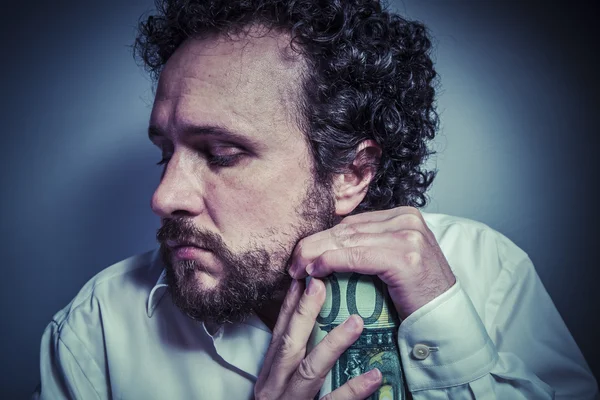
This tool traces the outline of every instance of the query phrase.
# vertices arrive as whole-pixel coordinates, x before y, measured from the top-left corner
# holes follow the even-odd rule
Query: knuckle
[[[316,372],[313,366],[308,358],[304,358],[300,363],[297,370],[299,377],[304,380],[310,380],[308,381],[314,380],[320,378],[319,374]]]
[[[269,346],[270,347],[276,346],[280,339],[281,335],[281,333],[277,333],[273,332],[272,338],[271,338]]]
[[[268,394],[263,392],[260,390],[255,390],[254,397],[255,400],[269,400],[272,398]]]
[[[345,223],[340,223],[333,228],[332,231],[333,236],[340,241],[342,241],[346,240],[358,232],[356,227],[354,225]]]
[[[416,230],[406,230],[402,232],[401,233],[402,240],[407,242],[413,245],[419,245],[422,243],[423,239],[424,238],[422,233]]]
[[[341,223],[337,225],[336,224],[333,228],[332,226],[331,233],[332,235],[337,238],[341,236],[343,233],[347,225],[348,224]]]
[[[409,229],[417,230],[421,228],[423,224],[422,225],[422,221],[421,216],[410,213],[408,214],[404,214],[399,217],[400,220],[403,225],[404,226]]]
[[[356,246],[360,243],[361,238],[361,234],[350,234],[339,237],[337,240],[341,248],[348,248]]]
[[[411,214],[414,215],[419,216],[421,215],[420,211],[416,208],[412,206],[401,206],[400,209],[401,210],[405,213]]]
[[[363,395],[364,390],[364,386],[363,381],[364,380],[355,378],[348,381],[347,380],[348,389],[349,392],[352,398],[357,398]]]
[[[288,358],[291,354],[295,353],[297,345],[296,341],[287,333],[282,335],[281,342],[277,352],[280,359],[281,358]]]
[[[362,249],[358,247],[352,247],[348,248],[348,255],[349,259],[350,267],[353,267],[362,264],[366,257]]]
[[[412,251],[405,254],[404,255],[404,263],[409,267],[417,267],[421,262],[421,256],[420,252]]]
[[[321,342],[322,346],[326,349],[326,351],[330,353],[334,353],[338,351],[343,344],[343,340],[340,340],[340,338],[337,338],[330,332],[323,338]]]
[[[304,317],[309,317],[313,314],[309,300],[305,297],[303,297],[297,305],[296,308],[296,313],[301,316]]]
[[[355,235],[359,233],[358,226],[355,224],[345,224],[345,226],[344,230],[347,236],[350,236]]]
[[[254,399],[257,400],[271,400],[277,398],[277,396],[264,382],[262,383],[258,383],[255,385],[254,392]]]

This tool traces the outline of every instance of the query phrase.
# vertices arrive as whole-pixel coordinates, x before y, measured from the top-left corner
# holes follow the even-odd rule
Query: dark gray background
[[[3,155],[1,225],[3,268],[1,299],[2,337],[0,343],[0,398],[26,398],[39,381],[38,360],[40,335],[54,313],[67,304],[82,285],[98,271],[119,260],[154,247],[158,220],[149,209],[150,197],[159,177],[158,152],[148,143],[145,132],[152,100],[149,81],[132,59],[130,47],[139,15],[153,7],[151,1],[130,1],[13,2],[2,9],[1,114]],[[600,372],[598,308],[597,236],[598,216],[595,186],[599,183],[597,155],[598,59],[598,28],[593,28],[595,12],[587,2],[460,1],[403,0],[392,3],[394,8],[429,25],[436,39],[437,67],[442,79],[439,106],[442,124],[435,147],[441,153],[430,162],[440,170],[427,211],[453,214],[482,221],[508,236],[531,256],[542,279],[596,375]]]

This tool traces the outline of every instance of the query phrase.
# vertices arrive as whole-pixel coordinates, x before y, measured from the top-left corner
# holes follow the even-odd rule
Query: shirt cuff
[[[404,372],[408,387],[411,392],[422,390],[436,389],[466,384],[488,374],[497,361],[498,353],[471,301],[457,281],[451,288],[413,313],[401,323],[398,333],[398,343]]]

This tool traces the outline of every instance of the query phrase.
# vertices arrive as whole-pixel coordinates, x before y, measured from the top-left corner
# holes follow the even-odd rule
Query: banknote
[[[327,290],[326,301],[318,317],[309,342],[310,350],[331,330],[345,321],[349,315],[358,314],[364,320],[364,329],[359,339],[343,353],[327,376],[323,386],[317,397],[319,398],[341,386],[350,379],[377,367],[383,375],[383,384],[368,400],[402,400],[406,398],[402,371],[397,341],[397,333],[400,322],[385,285],[379,278],[355,273],[337,273],[323,279]]]

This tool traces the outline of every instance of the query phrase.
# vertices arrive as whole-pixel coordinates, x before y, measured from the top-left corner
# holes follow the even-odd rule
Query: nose
[[[204,210],[203,183],[194,170],[193,160],[181,153],[175,152],[166,165],[160,182],[151,199],[151,207],[153,212],[161,218],[170,218],[178,216],[188,216],[192,217],[200,214]]]

